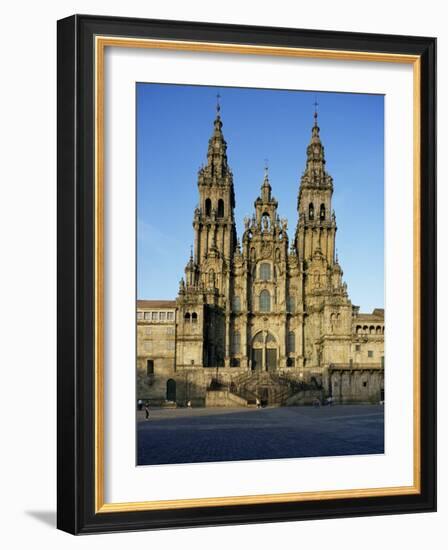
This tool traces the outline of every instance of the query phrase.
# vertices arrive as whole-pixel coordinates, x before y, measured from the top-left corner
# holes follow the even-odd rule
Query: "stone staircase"
[[[259,400],[262,405],[274,405],[278,406],[297,403],[318,397],[321,398],[322,394],[322,389],[315,384],[308,384],[299,380],[291,374],[265,371],[250,371],[242,373],[233,378],[228,388],[229,392],[247,401],[248,405],[253,405]]]

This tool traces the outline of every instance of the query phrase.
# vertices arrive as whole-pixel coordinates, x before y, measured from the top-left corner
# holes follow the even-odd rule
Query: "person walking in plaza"
[[[145,412],[145,416],[146,420],[149,420],[149,403],[145,403],[145,407],[144,408]]]

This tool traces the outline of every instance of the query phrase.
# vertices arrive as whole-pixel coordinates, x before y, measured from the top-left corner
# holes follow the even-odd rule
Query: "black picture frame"
[[[436,131],[436,38],[248,26],[79,15],[58,21],[58,274],[58,414],[57,527],[72,534],[268,522],[436,511]],[[420,91],[420,214],[421,218],[420,297],[420,362],[420,455],[421,465],[420,492],[416,494],[358,497],[335,499],[151,510],[118,511],[97,513],[95,506],[95,316],[95,190],[94,41],[96,35],[268,46],[412,55],[420,57],[421,84]]]

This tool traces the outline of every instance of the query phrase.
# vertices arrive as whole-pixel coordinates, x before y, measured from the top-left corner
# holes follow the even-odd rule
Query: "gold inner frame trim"
[[[421,433],[420,416],[421,398],[420,375],[421,371],[420,356],[420,323],[421,305],[420,300],[421,238],[420,183],[421,146],[420,140],[421,110],[420,90],[421,86],[421,62],[419,56],[398,54],[312,49],[185,41],[126,38],[106,36],[96,36],[94,45],[95,65],[95,360],[95,513],[101,513],[172,509],[269,503],[296,502],[337,499],[419,494],[421,490],[421,458],[420,453]],[[269,494],[136,502],[108,503],[104,502],[104,56],[106,47],[142,48],[215,53],[295,57],[317,59],[380,62],[413,64],[413,251],[414,255],[413,272],[413,297],[414,301],[413,348],[413,485],[408,486]]]

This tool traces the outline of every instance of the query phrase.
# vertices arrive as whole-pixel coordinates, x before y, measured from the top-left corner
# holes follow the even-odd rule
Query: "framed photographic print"
[[[58,527],[73,534],[433,511],[436,507],[435,384],[436,347],[435,146],[435,39],[429,38],[89,16],[80,15],[58,21]]]

